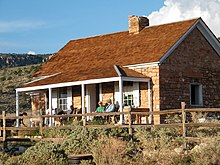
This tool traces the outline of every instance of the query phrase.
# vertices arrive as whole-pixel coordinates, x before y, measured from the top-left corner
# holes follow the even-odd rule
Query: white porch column
[[[44,93],[45,105],[45,114],[47,110],[47,102],[48,102],[46,93]]]
[[[73,103],[72,102],[72,87],[67,87],[67,108],[68,110]]]
[[[89,92],[91,92],[88,86],[87,85],[86,91],[86,95],[85,93],[86,97],[86,102],[85,106],[87,111],[86,113],[91,113],[91,93]],[[87,122],[90,118],[88,115],[86,118]]]
[[[82,114],[85,114],[85,85],[83,84],[81,84],[81,91],[82,105]],[[85,118],[84,116],[83,119]]]
[[[49,103],[49,109],[48,107],[49,111],[49,115],[52,115],[52,89],[51,88],[47,89],[49,90],[49,101],[48,99]],[[50,116],[49,121],[49,127],[53,126],[52,125],[52,119]]]
[[[140,105],[140,101],[139,86],[139,82],[133,82],[133,95],[134,99],[133,97],[134,101],[134,105],[135,107],[139,107]]]
[[[119,100],[120,112],[123,112],[123,82],[122,77],[120,77],[119,82],[119,97],[120,99]],[[124,115],[120,115],[120,119],[119,123],[122,124],[124,123]]]
[[[17,90],[16,93],[16,116],[19,116],[19,95]],[[19,125],[19,119],[16,119],[16,127],[19,127],[20,123]]]
[[[148,103],[149,111],[151,112],[152,111],[152,107],[151,102],[152,101],[151,98],[151,84],[149,83],[151,83],[149,79],[148,84]],[[149,114],[148,121],[150,125],[152,122],[152,117],[154,116],[150,115]]]

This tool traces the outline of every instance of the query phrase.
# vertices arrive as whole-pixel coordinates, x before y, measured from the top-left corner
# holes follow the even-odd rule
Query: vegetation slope
[[[16,67],[0,69],[0,111],[2,112],[3,110],[7,112],[5,113],[11,113],[15,112],[15,93],[16,93],[15,89],[21,85],[32,80],[33,79],[31,75],[38,70],[41,65],[42,64],[35,64],[37,65],[32,65],[26,66]],[[29,96],[27,96],[26,97],[25,92],[19,101],[20,109],[23,110],[30,108],[30,100]]]

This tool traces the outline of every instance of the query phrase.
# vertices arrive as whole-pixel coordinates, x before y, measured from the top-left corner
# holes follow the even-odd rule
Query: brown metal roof
[[[139,34],[129,35],[128,31],[121,32],[110,34],[75,40],[73,40],[68,43],[51,58],[47,63],[43,65],[41,69],[34,74],[34,76],[44,76],[58,73],[62,73],[52,77],[30,84],[31,86],[55,83],[76,81],[112,77],[116,77],[118,73],[112,70],[115,64],[122,66],[136,64],[155,62],[158,62],[171,47],[181,38],[198,19],[194,19],[185,21],[161,25],[148,27],[142,30]]]

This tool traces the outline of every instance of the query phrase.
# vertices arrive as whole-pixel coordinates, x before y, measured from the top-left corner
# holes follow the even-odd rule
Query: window
[[[139,107],[140,100],[138,99],[140,99],[139,90],[139,82],[133,82],[127,81],[123,81],[123,104],[124,106],[128,106],[131,105],[133,107]],[[118,83],[115,82],[114,86],[115,98],[115,102],[120,101],[120,96]]]
[[[58,107],[60,110],[67,111],[68,110],[67,107],[67,88],[59,88],[59,91],[58,98],[59,96],[58,101]]]
[[[124,99],[123,97],[124,102],[124,106],[129,106],[129,105],[133,106],[134,105],[133,94],[132,92],[125,92],[124,95]]]
[[[190,101],[191,105],[202,105],[202,85],[200,84],[191,84],[190,87]]]

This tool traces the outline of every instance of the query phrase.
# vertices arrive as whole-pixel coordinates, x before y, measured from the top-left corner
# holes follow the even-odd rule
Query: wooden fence
[[[191,138],[187,138],[186,133],[187,127],[220,127],[220,123],[208,123],[204,122],[198,123],[187,123],[186,114],[187,113],[196,112],[201,113],[216,112],[220,112],[220,108],[203,108],[189,109],[185,109],[185,104],[183,101],[181,104],[181,109],[168,110],[153,112],[143,112],[142,108],[141,112],[133,111],[139,109],[130,109],[129,111],[125,112],[100,113],[75,114],[57,115],[44,115],[40,114],[39,116],[33,118],[38,118],[39,123],[39,127],[14,127],[10,126],[10,127],[6,126],[6,121],[8,120],[31,119],[34,117],[32,116],[21,116],[7,117],[4,110],[2,113],[2,117],[0,117],[0,120],[2,120],[2,124],[0,128],[2,136],[0,140],[5,141],[6,139],[6,131],[12,131],[33,130],[39,130],[39,133],[42,138],[43,136],[43,129],[45,128],[43,125],[43,119],[48,118],[48,119],[55,118],[65,117],[66,118],[82,118],[83,122],[83,125],[71,126],[69,125],[56,127],[59,129],[73,129],[77,127],[90,128],[128,128],[130,136],[131,135],[133,134],[133,129],[139,127],[144,127],[148,128],[157,127],[161,128],[164,127],[182,127],[182,131],[183,145],[184,149],[186,149],[186,139],[190,139]],[[181,114],[182,118],[182,122],[178,123],[162,124],[155,125],[151,124],[134,124],[134,116],[147,116],[145,117],[156,115],[167,115],[169,114]],[[107,124],[109,125],[87,125],[86,122],[86,117],[105,116],[118,116],[121,115],[127,115],[128,117],[128,122],[127,124],[119,125]]]

